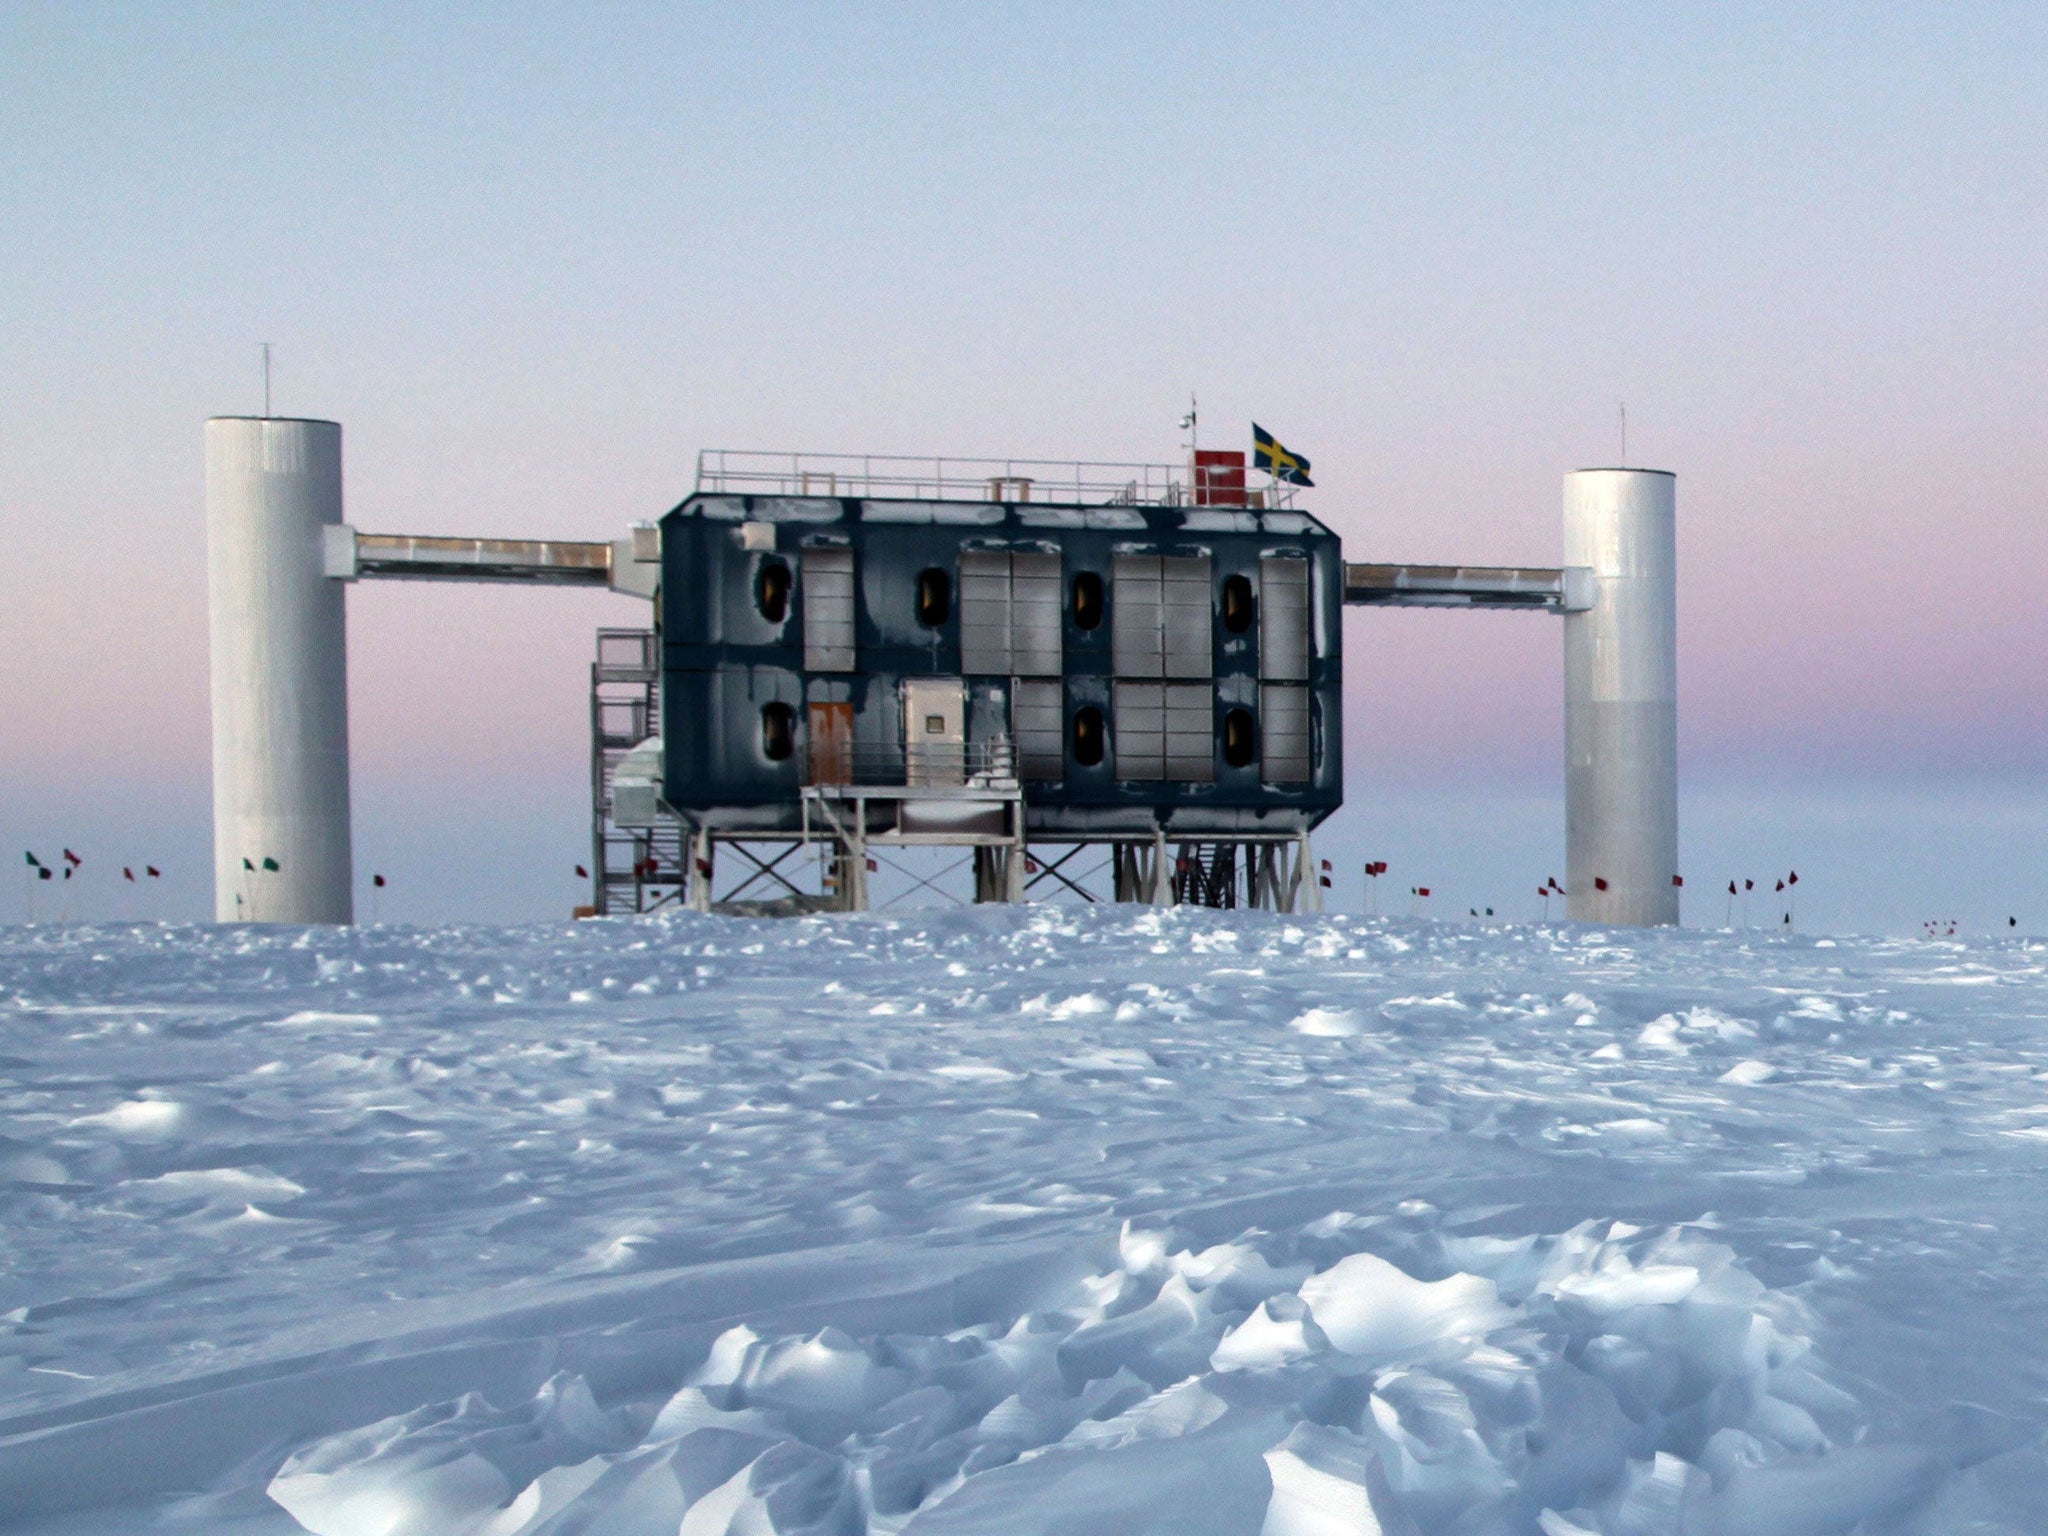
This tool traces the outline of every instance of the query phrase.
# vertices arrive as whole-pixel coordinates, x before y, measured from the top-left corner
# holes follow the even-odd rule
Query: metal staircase
[[[681,823],[665,819],[655,827],[622,829],[612,824],[612,786],[620,763],[631,749],[660,731],[660,659],[656,633],[650,629],[599,629],[591,677],[593,854],[591,907],[599,915],[649,911],[677,901],[684,887],[686,849]]]

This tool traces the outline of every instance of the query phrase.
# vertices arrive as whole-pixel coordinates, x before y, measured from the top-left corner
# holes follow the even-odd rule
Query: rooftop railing
[[[1195,503],[1184,466],[1110,461],[1075,461],[934,456],[826,454],[723,449],[699,451],[696,490],[706,492],[988,502],[1184,506]],[[1286,505],[1292,499],[1293,487],[1277,485],[1241,493],[1244,499],[1228,502],[1212,497],[1205,504],[1250,507]]]
[[[805,784],[815,790],[900,787],[981,789],[1007,793],[1015,789],[1017,764],[1014,746],[1007,736],[997,736],[985,742],[913,743],[901,748],[833,746],[814,742],[807,764]]]

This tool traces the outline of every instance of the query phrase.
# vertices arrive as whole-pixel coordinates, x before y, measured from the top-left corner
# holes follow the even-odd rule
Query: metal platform
[[[894,860],[889,866],[910,883],[901,897],[922,889],[946,899],[979,903],[1059,899],[1267,908],[1283,912],[1321,910],[1321,887],[1306,833],[1285,833],[1215,842],[1119,837],[1028,839],[1025,790],[1010,741],[929,746],[903,757],[846,753],[818,757],[812,780],[800,786],[801,827],[784,835],[714,829],[664,807],[649,826],[622,826],[613,820],[615,783],[627,754],[659,733],[661,702],[656,639],[652,630],[603,629],[592,666],[592,910],[601,915],[641,913],[677,906],[757,916],[870,909],[872,876],[891,852],[965,849],[972,895],[959,897],[939,883],[946,871],[926,876]],[[1107,856],[1098,866],[1076,867],[1097,850]],[[721,862],[729,868],[732,882],[720,891]]]

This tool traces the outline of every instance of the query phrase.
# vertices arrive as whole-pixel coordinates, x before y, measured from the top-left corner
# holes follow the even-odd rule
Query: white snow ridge
[[[1922,944],[1044,907],[938,916],[750,922],[695,916],[516,930],[0,929],[0,1531],[35,1533],[221,1532],[231,1536],[856,1536],[864,1532],[1202,1536],[2004,1536],[2048,1530],[2039,1405],[2048,1384],[2048,1221],[2042,1221],[2048,971],[2025,942]]]

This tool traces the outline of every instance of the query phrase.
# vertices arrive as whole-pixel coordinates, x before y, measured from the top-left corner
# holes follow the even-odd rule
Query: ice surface
[[[2048,1531],[2040,1416],[2048,1342],[2048,1056],[2043,951],[2025,943],[1866,941],[1043,907],[934,916],[759,922],[697,917],[512,930],[0,929],[0,1531],[588,1536],[724,1532],[1417,1533],[1421,1536],[1921,1536]]]

